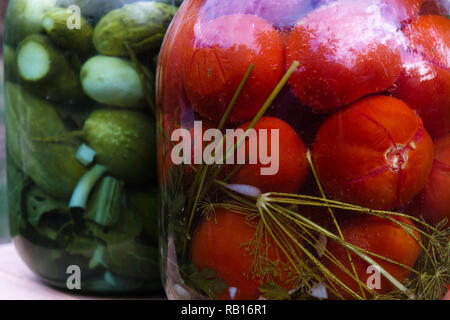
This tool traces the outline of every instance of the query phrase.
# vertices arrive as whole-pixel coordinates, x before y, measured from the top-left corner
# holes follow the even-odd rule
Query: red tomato
[[[450,185],[450,133],[435,142],[435,155],[433,167],[430,177],[425,188],[413,204],[412,211],[417,216],[423,216],[426,221],[431,224],[436,224],[447,218],[450,222],[450,199],[449,195]],[[450,223],[447,223],[447,227],[449,227]]]
[[[383,96],[374,96],[360,101],[328,118],[319,130],[314,146],[313,155],[315,164],[319,178],[327,193],[336,199],[376,209],[391,209],[406,204],[421,192],[425,185],[430,173],[433,161],[433,144],[429,135],[423,127],[421,119],[403,102],[395,98]]]
[[[450,300],[450,284],[447,285],[448,290],[446,294],[443,298],[443,300]]]
[[[200,13],[208,20],[217,18],[221,16],[235,14],[249,14],[256,15],[266,20],[276,26],[282,27],[295,24],[299,18],[303,17],[306,13],[312,10],[312,0],[229,0],[225,1],[221,0],[208,0]]]
[[[419,243],[398,225],[385,219],[371,216],[358,216],[341,224],[341,229],[344,239],[348,242],[360,248],[387,258],[409,267],[413,268],[420,253],[420,247]],[[348,287],[355,292],[361,294],[358,283],[349,276],[339,267],[328,258],[324,257],[321,262],[339,279]],[[410,274],[410,270],[390,262],[372,256],[371,258],[396,279],[401,282],[407,278]],[[327,245],[328,251],[352,273],[352,268],[347,256],[347,252],[343,246],[334,241],[329,241]],[[374,273],[367,269],[371,265],[355,254],[351,253],[352,260],[354,264],[358,277],[363,283],[367,283],[369,279]],[[388,293],[395,288],[388,279],[381,275],[380,287],[373,289],[379,293]],[[347,300],[353,297],[343,289],[338,290]],[[405,218],[400,221],[413,225],[410,220]],[[420,242],[420,234],[414,230],[414,235]]]
[[[254,69],[228,120],[234,123],[241,123],[254,117],[281,78],[284,72],[284,46],[278,32],[266,21],[256,16],[250,15],[227,15],[205,23],[200,23],[195,26],[195,36],[187,53],[184,65],[184,83],[187,95],[195,110],[204,117],[213,120],[220,120],[250,65],[254,64]]]
[[[401,68],[401,53],[396,27],[381,16],[380,8],[376,6],[369,6],[370,0],[337,2],[320,8],[310,14],[298,23],[292,31],[287,44],[287,65],[291,65],[296,60],[300,62],[300,66],[290,79],[289,84],[300,102],[318,111],[328,111],[351,103],[366,95],[382,91],[392,86],[397,79]]]
[[[272,117],[262,117],[255,127],[258,144],[258,159],[257,164],[249,164],[249,161],[231,178],[230,183],[251,185],[260,189],[263,193],[268,192],[297,193],[305,181],[307,175],[308,169],[306,158],[306,147],[301,139],[292,128],[285,121]],[[272,165],[278,167],[277,173],[273,175],[261,175],[261,168],[267,168],[271,164],[263,164],[260,157],[261,153],[272,157]],[[272,130],[278,130],[279,140],[278,145],[272,145]],[[267,130],[267,143],[261,144],[261,130]],[[274,164],[276,160],[271,152],[272,149],[277,151],[279,157],[278,164]],[[245,132],[250,123],[246,123],[237,128]],[[243,143],[241,147],[246,149],[249,155],[249,144],[247,139],[245,146]]]
[[[432,136],[440,136],[450,132],[450,19],[439,16],[423,16],[404,29],[404,33],[409,41],[408,48],[410,53],[406,55],[403,67],[394,95],[404,101],[417,111],[422,118],[426,128]]]
[[[179,114],[184,110],[191,109],[190,104],[187,99],[184,91],[183,76],[182,72],[183,68],[184,56],[189,45],[189,41],[193,38],[194,26],[198,18],[198,11],[203,3],[203,0],[190,1],[190,6],[185,5],[181,7],[170,26],[160,52],[157,76],[156,80],[157,84],[157,103],[161,108],[163,113],[174,114],[176,110]]]
[[[254,257],[249,252],[249,247],[246,245],[255,237],[256,225],[247,221],[243,215],[219,208],[215,210],[215,214],[211,220],[203,219],[195,231],[192,237],[191,252],[192,260],[199,270],[206,268],[214,270],[217,274],[229,287],[218,297],[221,299],[241,300],[245,299],[252,300],[256,299],[261,295],[258,289],[263,283],[263,279],[253,277],[249,274],[251,270]],[[287,272],[283,271],[288,260],[281,254],[272,240],[262,241],[262,250],[268,250],[268,259],[279,265],[280,273],[274,280],[280,285],[288,289],[292,289],[291,285],[286,283],[287,276]]]
[[[164,139],[164,151],[162,144],[158,150],[161,171],[160,178],[166,184],[169,171],[174,165],[172,158],[172,152],[174,145],[178,145],[181,141],[171,141],[173,132],[178,129],[184,129],[188,130],[191,141],[190,148],[191,146],[191,165],[198,168],[198,164],[195,159],[195,154],[202,155],[205,147],[209,142],[203,141],[203,136],[206,130],[217,127],[217,125],[207,121],[202,121],[202,131],[199,136],[195,134],[194,121],[184,121],[180,126],[180,121],[176,119],[170,114],[166,114],[163,118],[163,123],[164,133],[162,139]],[[189,164],[183,164],[185,167],[184,172],[187,176],[195,172]],[[199,159],[203,164],[203,158]]]

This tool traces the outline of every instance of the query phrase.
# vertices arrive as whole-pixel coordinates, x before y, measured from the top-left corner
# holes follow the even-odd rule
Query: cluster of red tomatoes
[[[246,128],[292,63],[297,60],[300,65],[288,81],[287,87],[267,115],[258,122],[256,129],[279,129],[280,170],[275,176],[260,176],[260,165],[245,165],[232,177],[232,183],[256,186],[263,192],[298,193],[310,189],[306,151],[309,146],[320,182],[329,198],[374,209],[397,210],[424,217],[429,223],[437,223],[445,218],[450,219],[450,46],[450,22],[448,9],[438,0],[253,0],[245,1],[193,0],[187,2],[173,24],[162,51],[159,76],[159,98],[165,121],[178,121],[178,126],[188,126],[193,119],[203,119],[213,123],[220,120],[250,65],[254,68],[228,119],[228,127]],[[247,277],[251,257],[242,245],[251,239],[256,230],[241,215],[225,210],[217,210],[215,220],[200,222],[193,237],[191,251],[194,263],[200,268],[211,267],[233,290],[224,292],[222,298],[258,298],[259,279]],[[380,219],[359,216],[342,222],[343,234],[348,241],[412,268],[420,252],[418,242],[396,225]],[[378,262],[401,282],[410,275],[409,270],[384,261]],[[358,290],[358,284],[331,262],[323,261],[348,287]],[[349,262],[342,246],[329,241],[328,248],[344,265]],[[366,279],[367,262],[355,257],[359,279]],[[385,278],[380,292],[388,292],[393,287]],[[282,272],[277,282],[288,289]],[[177,109],[177,119],[171,119]],[[272,250],[275,245],[266,243]]]

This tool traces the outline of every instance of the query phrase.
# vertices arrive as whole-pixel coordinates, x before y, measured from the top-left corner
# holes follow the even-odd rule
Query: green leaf
[[[142,217],[143,223],[143,234],[149,239],[156,245],[158,242],[159,235],[158,228],[158,213],[157,200],[158,192],[155,186],[151,185],[144,188],[135,189],[131,189],[127,190],[127,198],[129,205],[138,215]]]
[[[201,291],[211,298],[216,299],[218,298],[218,295],[224,292],[228,286],[222,279],[218,278],[215,271],[206,267],[202,271],[198,271],[197,267],[191,264],[192,265],[183,266],[179,269],[183,277],[183,278],[188,285]]]
[[[12,160],[8,153],[7,158],[8,168],[7,172],[8,186],[7,190],[8,200],[9,219],[10,229],[10,234],[12,238],[19,233],[25,226],[25,221],[23,216],[22,207],[25,189],[29,185],[30,181],[25,176],[17,167]]]
[[[103,227],[95,223],[86,220],[86,225],[96,238],[103,240],[107,245],[117,244],[128,241],[133,240],[141,233],[142,229],[142,217],[137,214],[132,210],[128,209],[124,207],[121,207],[121,212],[119,218],[117,222],[114,226],[110,227]]]
[[[143,217],[136,211],[121,205],[119,218],[116,224],[111,227],[104,227],[94,222],[86,221],[86,226],[93,236],[104,242],[104,251],[91,252],[92,259],[91,264],[95,263],[95,253],[99,257],[98,259],[102,265],[111,272],[120,276],[147,281],[154,281],[159,279],[159,265],[158,258],[159,252],[156,246],[141,243],[136,240],[143,230]]]
[[[95,249],[92,255],[91,259],[89,263],[89,266],[92,270],[93,269],[98,266],[101,265],[107,268],[107,263],[106,250],[104,245],[98,245]]]
[[[55,240],[62,235],[62,231],[68,226],[72,219],[70,211],[65,202],[54,198],[47,194],[36,185],[34,185],[24,189],[22,202],[23,204],[22,210],[24,210],[24,216],[28,222],[40,236],[47,238],[51,240]]]
[[[55,199],[44,193],[41,189],[36,186],[32,186],[26,194],[25,206],[27,214],[28,222],[34,227],[38,227],[42,217],[47,214],[55,213],[56,214],[69,214],[69,209],[65,202]]]
[[[112,244],[107,246],[107,260],[108,268],[111,272],[121,276],[128,277],[134,279],[140,279],[148,281],[153,281],[158,280],[160,276],[160,272],[158,258],[159,253],[157,247],[142,244],[132,240],[125,242]]]
[[[279,285],[274,283],[265,283],[259,287],[259,291],[260,291],[263,297],[269,300],[291,300],[291,296],[287,290]]]
[[[8,123],[6,135],[9,155],[16,165],[43,190],[52,196],[64,198],[71,194],[77,182],[86,170],[74,157],[80,141],[61,119],[56,111],[56,107],[50,104],[45,100],[35,97],[16,84],[5,82],[6,96],[6,107],[5,122]],[[57,138],[63,139],[60,143],[50,143]]]
[[[66,247],[66,251],[71,254],[84,256],[85,257],[90,258],[89,267],[91,269],[93,269],[100,265],[107,267],[105,247],[100,241],[92,238],[81,236],[73,236],[70,241]]]

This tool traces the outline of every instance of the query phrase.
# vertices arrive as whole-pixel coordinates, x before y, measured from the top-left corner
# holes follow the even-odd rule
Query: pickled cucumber
[[[148,181],[155,176],[156,167],[155,160],[156,145],[155,126],[151,118],[139,112],[129,110],[113,109],[100,109],[94,111],[86,121],[83,128],[83,137],[87,142],[89,146],[97,152],[97,162],[107,167],[112,175],[131,183],[138,183]]]
[[[25,38],[30,35],[39,33],[43,31],[42,20],[45,13],[56,6],[56,0],[11,0],[7,11],[5,25],[5,40],[7,44],[15,45]]]
[[[17,67],[20,78],[27,87],[36,94],[42,97],[57,103],[64,101],[74,102],[83,99],[84,94],[77,73],[72,68],[66,57],[59,49],[55,47],[50,39],[43,35],[31,35],[23,40],[19,45],[17,51]]]
[[[95,29],[94,34],[94,43],[97,51],[105,55],[122,56],[128,55],[128,51],[125,45],[126,43],[136,53],[140,53],[146,51],[159,48],[161,44],[168,26],[177,10],[176,7],[164,3],[139,1],[122,7],[122,8],[111,11],[100,20]]]
[[[81,16],[79,29],[75,28],[74,29],[68,28],[67,23],[73,13],[62,8],[55,7],[44,14],[42,24],[47,34],[52,40],[55,43],[68,50],[73,54],[77,54],[82,58],[86,58],[95,51],[92,41],[93,35],[93,29],[90,23],[85,18]]]
[[[83,89],[88,96],[94,100],[105,105],[130,108],[138,108],[145,105],[144,92],[138,72],[130,61],[121,58],[102,56],[95,56],[88,60],[82,67],[80,76]]]

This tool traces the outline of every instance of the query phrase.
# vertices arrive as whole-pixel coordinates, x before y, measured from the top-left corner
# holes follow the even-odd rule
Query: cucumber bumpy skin
[[[73,14],[65,9],[61,8],[55,7],[45,13],[42,22],[42,24],[47,34],[53,42],[73,53],[77,54],[82,58],[87,58],[95,51],[92,40],[93,38],[93,28],[89,22],[85,18],[81,16],[79,29],[76,28],[72,29],[68,28],[67,23]]]
[[[149,2],[142,1],[126,5],[110,12],[101,19],[97,25],[94,32],[94,43],[97,51],[104,55],[121,56],[128,56],[128,51],[125,46],[126,42],[136,54],[159,48],[161,44],[167,29],[177,10],[174,6],[153,1]]]
[[[155,157],[156,151],[156,132],[153,120],[144,114],[136,111],[120,109],[98,109],[93,112],[86,121],[82,130],[82,135],[90,147],[97,152],[96,162],[109,168],[108,172],[113,176],[130,183],[138,183],[147,182],[155,177],[156,169]]]

